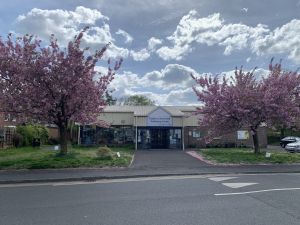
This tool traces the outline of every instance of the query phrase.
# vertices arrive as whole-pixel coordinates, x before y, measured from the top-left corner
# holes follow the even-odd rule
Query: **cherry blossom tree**
[[[107,87],[114,77],[115,73],[121,66],[122,60],[118,60],[112,69],[108,60],[108,73],[100,76],[99,80],[95,80],[96,72],[95,67],[99,59],[101,59],[109,44],[93,54],[89,54],[89,49],[80,46],[86,28],[70,41],[67,47],[61,48],[54,35],[51,36],[49,46],[42,45],[41,41],[34,36],[26,35],[20,38],[15,38],[10,34],[6,40],[0,39],[0,111],[13,114],[20,119],[30,119],[36,121],[55,124],[59,127],[60,136],[61,154],[67,154],[67,127],[70,121],[74,121],[84,123],[91,123],[96,122],[97,117],[106,104],[103,96],[107,89]]]
[[[247,128],[251,131],[254,147],[254,153],[260,153],[258,131],[259,126],[264,123],[268,126],[280,125],[289,127],[295,124],[300,115],[299,100],[300,74],[293,72],[283,71],[280,63],[273,65],[272,60],[269,67],[270,72],[268,76],[260,80],[256,80],[254,74],[255,70],[248,72],[243,71],[242,66],[239,70],[236,68],[234,75],[226,80],[225,75],[222,80],[217,76],[205,76],[196,77],[192,75],[193,78],[199,86],[195,86],[194,90],[199,100],[203,105],[203,107],[199,107],[197,113],[203,115],[199,121],[200,125],[208,128],[208,141],[211,141],[213,137],[217,137],[237,130],[241,128]]]

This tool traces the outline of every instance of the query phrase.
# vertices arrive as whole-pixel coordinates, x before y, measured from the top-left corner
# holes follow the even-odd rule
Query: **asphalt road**
[[[0,185],[0,225],[7,225],[118,225],[240,225],[287,225],[300,224],[300,174],[258,174],[260,175],[191,176],[152,178],[141,178],[118,180],[104,180],[93,182],[80,182],[37,184],[26,184]]]

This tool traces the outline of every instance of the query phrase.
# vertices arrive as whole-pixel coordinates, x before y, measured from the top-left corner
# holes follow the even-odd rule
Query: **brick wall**
[[[59,131],[57,127],[47,127],[48,134],[49,138],[55,139],[59,139]]]
[[[204,139],[205,134],[206,136],[206,131],[203,130],[205,129],[198,127],[185,127],[184,130],[184,138],[185,148],[186,148],[205,147],[206,145]],[[193,132],[200,132],[200,137],[193,137]]]
[[[184,132],[185,148],[206,147],[206,144],[204,138],[207,133],[208,132],[204,129],[200,127],[184,127]],[[227,147],[234,146],[242,146],[253,147],[253,142],[252,138],[251,133],[252,132],[248,131],[250,135],[248,140],[238,140],[237,137],[237,132],[235,132],[225,135],[220,138],[217,138],[212,141],[209,145],[214,146],[229,146]],[[258,134],[260,147],[264,148],[267,147],[267,128],[265,127],[260,127],[258,131]],[[200,137],[196,137],[199,133],[197,132],[200,132]],[[245,129],[239,129],[242,130],[247,130]]]

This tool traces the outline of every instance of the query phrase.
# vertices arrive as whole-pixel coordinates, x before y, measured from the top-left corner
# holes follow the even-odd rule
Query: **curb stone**
[[[188,176],[205,175],[209,176],[210,175],[226,175],[233,174],[231,175],[246,174],[285,174],[300,173],[300,171],[260,171],[262,172],[257,171],[235,172],[229,171],[231,172],[210,172],[188,173],[172,173],[150,174],[128,175],[105,176],[103,176],[83,177],[69,178],[63,178],[35,179],[13,180],[0,180],[0,184],[12,184],[33,183],[43,183],[64,182],[70,182],[79,181],[94,182],[98,180],[106,180],[125,179],[134,178],[153,177],[157,177],[178,176]]]

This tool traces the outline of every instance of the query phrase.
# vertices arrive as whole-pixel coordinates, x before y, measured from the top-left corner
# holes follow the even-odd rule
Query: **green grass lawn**
[[[300,154],[294,153],[283,152],[270,150],[268,148],[268,152],[271,152],[271,157],[266,159],[265,154],[266,149],[263,149],[260,154],[254,154],[253,149],[247,148],[211,148],[207,149],[203,149],[198,152],[206,159],[219,163],[244,164],[248,164],[271,163],[300,163]]]
[[[114,147],[110,149],[114,152],[120,152],[121,157],[119,157],[115,154],[113,158],[104,160],[97,157],[97,147],[69,147],[69,154],[65,156],[59,156],[58,151],[50,150],[46,150],[42,147],[43,148],[24,147],[20,148],[0,149],[0,169],[33,169],[56,168],[65,168],[88,167],[119,167],[128,166],[131,161],[133,156],[134,150],[132,146],[125,147]]]

